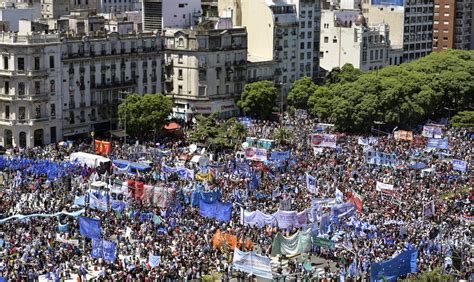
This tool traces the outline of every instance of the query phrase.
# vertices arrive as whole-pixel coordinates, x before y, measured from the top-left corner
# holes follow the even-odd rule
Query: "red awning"
[[[169,130],[173,130],[178,129],[180,128],[179,124],[175,123],[176,122],[172,122],[164,126],[164,129]]]

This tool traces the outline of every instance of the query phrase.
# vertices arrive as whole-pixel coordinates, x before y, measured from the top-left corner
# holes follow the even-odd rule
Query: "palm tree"
[[[278,144],[282,146],[286,146],[290,144],[290,140],[292,139],[292,134],[287,127],[279,127],[274,133],[273,137],[277,144]]]
[[[452,276],[448,274],[444,274],[440,268],[437,268],[432,271],[428,272],[424,272],[420,274],[415,277],[413,277],[402,280],[404,282],[445,282],[456,281],[455,277]]]

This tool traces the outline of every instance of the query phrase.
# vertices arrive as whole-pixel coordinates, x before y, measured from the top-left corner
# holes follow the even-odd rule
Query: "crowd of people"
[[[144,159],[151,161],[151,169],[137,174],[120,173],[113,165],[105,174],[99,174],[94,168],[81,165],[64,167],[65,173],[53,179],[42,171],[27,169],[41,159],[59,163],[68,160],[71,153],[77,151],[94,153],[93,143],[83,143],[66,146],[55,144],[39,148],[11,149],[4,158],[21,158],[37,160],[13,167],[3,166],[0,193],[0,276],[13,281],[35,281],[40,276],[56,281],[78,278],[83,281],[92,278],[104,281],[183,281],[202,278],[207,275],[219,274],[222,281],[235,277],[248,279],[249,275],[232,269],[233,250],[224,246],[214,247],[213,238],[218,230],[237,237],[239,249],[270,257],[273,238],[279,233],[289,236],[305,228],[316,229],[316,235],[336,241],[336,249],[314,246],[304,255],[278,258],[287,261],[286,268],[276,266],[273,273],[275,280],[292,277],[337,281],[343,277],[369,280],[371,263],[389,260],[406,249],[418,249],[416,274],[438,269],[457,277],[470,280],[474,262],[471,249],[473,143],[465,130],[447,130],[443,132],[449,140],[449,150],[426,150],[426,138],[418,138],[417,142],[396,140],[392,134],[371,137],[371,144],[362,144],[358,141],[369,136],[338,135],[337,147],[314,150],[309,137],[318,128],[315,121],[287,117],[281,122],[255,121],[248,127],[248,136],[271,139],[277,127],[286,127],[291,134],[290,140],[275,140],[271,150],[291,152],[289,159],[278,162],[269,160],[260,162],[242,159],[240,146],[233,151],[204,153],[213,155],[206,169],[189,161],[192,154],[185,140],[164,144],[125,144],[113,142],[109,158],[137,162]],[[120,181],[133,180],[174,191],[174,200],[164,207],[133,199],[121,211],[93,209],[86,203],[84,208],[75,203],[77,197],[90,195],[90,183],[99,180],[111,185]],[[318,216],[330,211],[330,207],[324,205],[305,226],[281,229],[274,225],[250,226],[241,220],[241,209],[271,214],[281,209],[300,211],[311,210],[313,199],[337,199],[346,203],[353,194],[358,194],[363,208],[348,217],[332,220],[328,231],[319,230]],[[111,261],[91,257],[92,240],[81,236],[77,217],[65,215],[47,217],[26,215],[76,211],[85,209],[81,216],[101,219],[101,239],[116,242],[115,259]],[[231,221],[223,222],[201,216],[199,206],[193,206],[190,201],[196,188],[205,192],[219,191],[222,202],[233,203]],[[369,165],[363,156],[368,150],[395,154],[398,162],[396,166]],[[179,177],[176,172],[163,173],[163,166],[173,167],[182,165],[196,173],[204,169],[210,176],[204,180]],[[386,195],[376,189],[377,182],[393,185],[394,194]],[[466,171],[454,170],[452,159],[465,161],[468,165]],[[307,269],[306,264],[316,257],[324,258],[327,263]],[[308,189],[307,174],[316,179],[315,190]],[[154,268],[149,260],[150,253],[161,258]],[[242,174],[235,168],[243,163],[250,170]],[[22,215],[26,217],[4,220],[15,215]],[[415,167],[414,163],[424,163],[425,168]]]

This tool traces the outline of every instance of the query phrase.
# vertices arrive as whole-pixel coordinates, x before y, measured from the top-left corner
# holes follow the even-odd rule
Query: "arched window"
[[[5,147],[9,147],[13,146],[13,135],[11,130],[9,129],[5,129],[4,132],[4,143]]]
[[[19,135],[19,147],[22,148],[26,148],[27,144],[27,136],[26,132],[20,132]]]

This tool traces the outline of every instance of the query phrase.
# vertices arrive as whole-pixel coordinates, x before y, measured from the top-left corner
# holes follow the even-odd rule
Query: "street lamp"
[[[448,111],[448,117],[447,126],[449,130],[450,118],[450,112],[455,110],[456,109],[447,108],[449,107],[444,107],[444,109]]]
[[[377,136],[378,138],[380,134],[380,125],[386,124],[382,121],[374,121],[374,124],[378,125]]]
[[[119,99],[119,101],[125,101],[125,111],[124,128],[124,144],[126,144],[127,130],[127,102],[126,100],[127,96],[131,94],[130,92],[126,91],[120,91],[119,94],[121,95]],[[122,98],[122,95],[125,95],[125,98]]]
[[[281,120],[281,124],[283,121],[283,93],[284,89],[283,91],[283,86],[286,86],[287,83],[279,82],[278,84],[280,87],[280,110]]]

